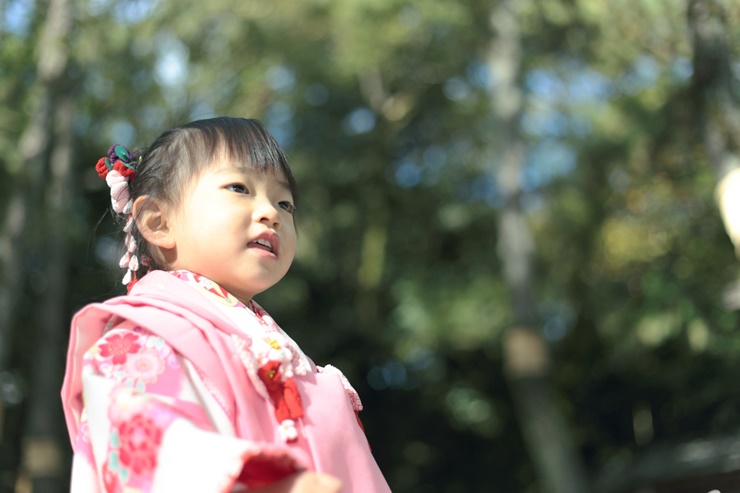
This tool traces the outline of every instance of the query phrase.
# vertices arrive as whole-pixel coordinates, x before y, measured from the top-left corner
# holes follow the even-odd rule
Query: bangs
[[[188,161],[199,169],[193,171],[199,171],[222,158],[244,171],[275,175],[285,180],[296,204],[298,200],[298,190],[284,151],[258,120],[251,119],[231,118],[222,117],[192,122],[182,127],[197,144],[189,149],[195,155],[190,155]]]

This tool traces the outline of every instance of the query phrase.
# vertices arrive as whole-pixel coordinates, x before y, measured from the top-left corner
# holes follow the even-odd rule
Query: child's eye
[[[295,210],[296,210],[295,205],[288,201],[282,201],[278,203],[279,206],[290,214],[294,214]]]
[[[237,193],[246,194],[248,193],[248,189],[244,185],[237,183],[225,186],[226,189]]]

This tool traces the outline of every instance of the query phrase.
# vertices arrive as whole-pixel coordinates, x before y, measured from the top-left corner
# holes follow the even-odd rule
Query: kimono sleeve
[[[83,360],[82,380],[85,405],[80,425],[73,468],[72,491],[141,492],[229,492],[267,485],[304,469],[285,449],[273,444],[243,440],[217,430],[212,419],[213,410],[200,398],[192,372],[188,372],[182,359],[164,340],[128,322],[124,322],[109,332],[87,351]]]

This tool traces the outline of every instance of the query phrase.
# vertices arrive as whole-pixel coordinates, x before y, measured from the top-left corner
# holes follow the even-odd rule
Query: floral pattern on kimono
[[[211,487],[200,491],[225,492],[266,485],[303,469],[288,453],[273,444],[257,444],[218,434],[198,397],[190,376],[177,354],[161,337],[155,336],[130,322],[125,321],[108,331],[83,357],[83,378],[85,382],[86,408],[81,421],[77,444],[78,451],[91,464],[96,464],[104,492],[128,492],[171,491],[176,485],[166,486],[168,479],[176,475],[187,475],[187,468],[183,468],[183,450],[201,450],[202,457],[195,461],[193,475],[202,475],[205,468],[210,468]],[[199,442],[210,445],[205,447],[196,447]],[[158,477],[158,470],[168,471]],[[100,491],[91,487],[90,491]]]

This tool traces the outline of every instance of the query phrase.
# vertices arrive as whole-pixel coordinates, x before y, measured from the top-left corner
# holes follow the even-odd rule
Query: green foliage
[[[497,254],[496,222],[501,204],[494,177],[500,159],[488,92],[496,77],[485,64],[490,43],[489,3],[476,1],[314,0],[241,1],[211,0],[207,2],[81,2],[72,40],[74,66],[68,75],[79,96],[75,126],[80,190],[66,240],[73,246],[69,310],[122,291],[114,279],[116,254],[108,252],[118,228],[107,219],[94,229],[110,198],[92,167],[112,142],[144,146],[170,125],[217,114],[262,118],[286,148],[301,187],[298,258],[287,279],[259,299],[316,360],[341,366],[364,397],[367,436],[395,492],[532,491],[539,489],[517,428],[516,414],[502,375],[500,336],[513,320]],[[554,356],[552,383],[569,399],[561,404],[574,424],[575,438],[593,475],[612,458],[631,456],[653,439],[675,439],[731,430],[740,418],[734,388],[740,344],[737,313],[723,307],[723,291],[738,277],[737,263],[713,202],[714,177],[699,145],[689,85],[691,55],[683,2],[639,0],[617,2],[528,0],[518,3],[524,46],[525,114],[521,125],[529,146],[523,202],[536,242],[537,308]],[[1,196],[20,179],[19,139],[33,95],[35,29],[20,34],[3,27],[0,36],[0,168]],[[26,355],[35,342],[22,332],[31,319],[32,303],[22,305],[15,343]],[[654,427],[649,441],[636,440],[635,416],[647,409]],[[33,282],[38,245],[29,254],[29,301],[44,295],[43,283]],[[0,452],[6,458],[17,451],[6,440]],[[737,19],[737,6],[725,1],[729,17]],[[15,367],[27,372],[29,362],[17,358]],[[740,39],[737,21],[732,26],[732,40]],[[37,224],[33,237],[42,237],[43,224]],[[684,389],[698,389],[687,400]]]

